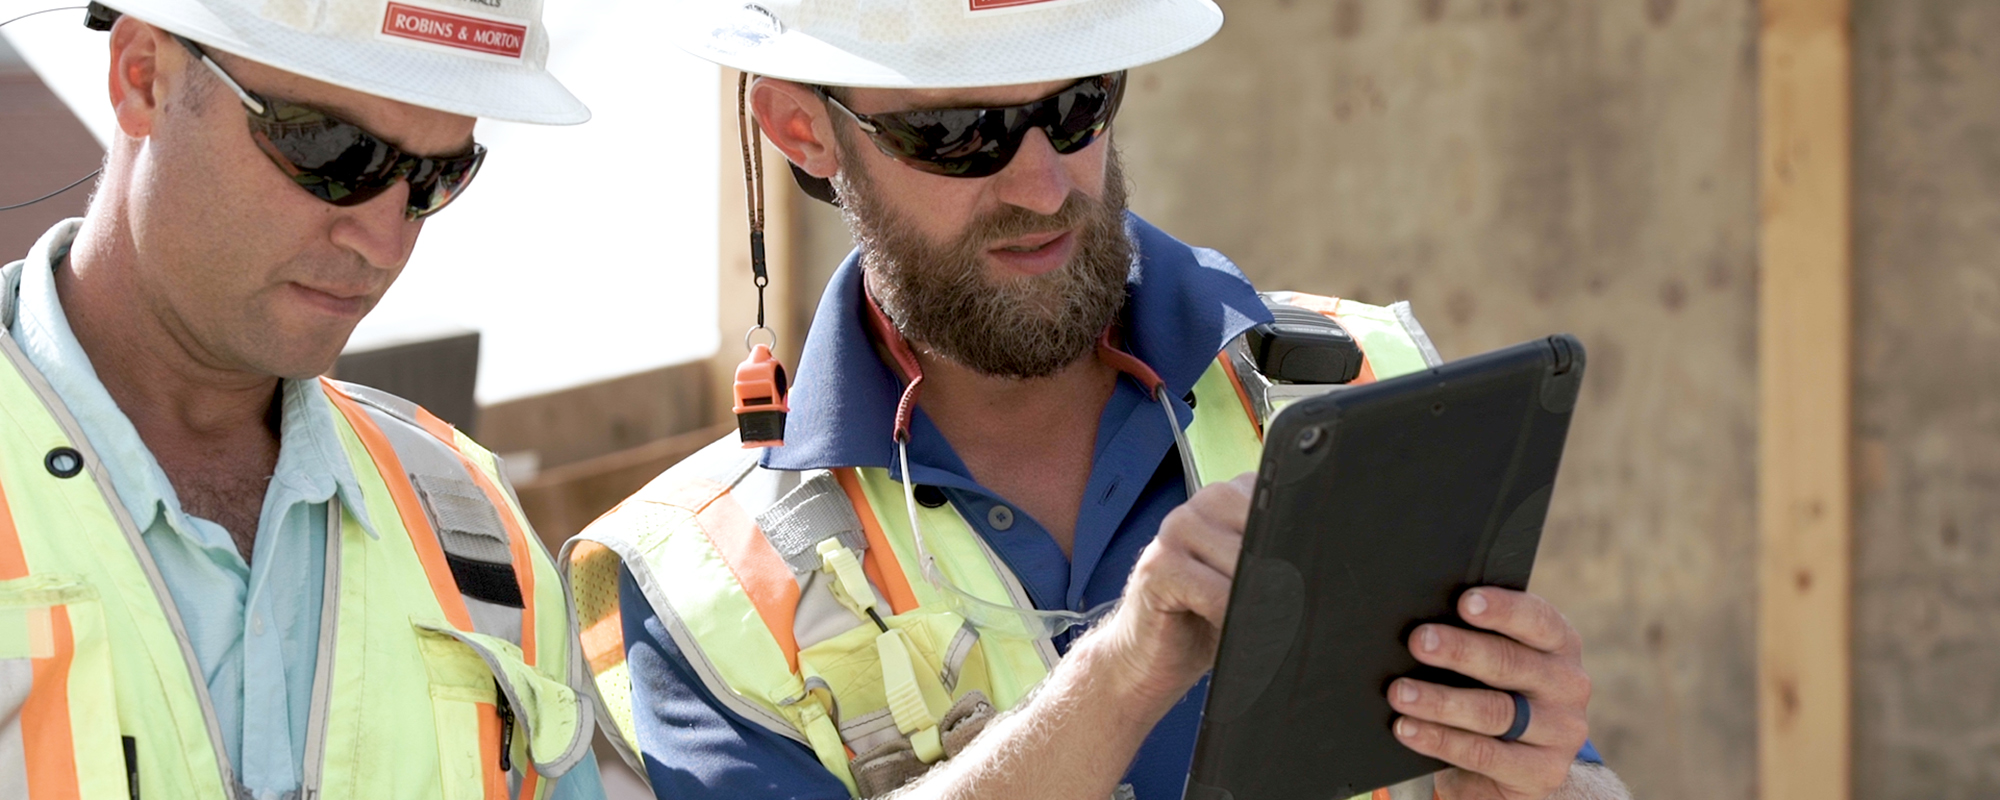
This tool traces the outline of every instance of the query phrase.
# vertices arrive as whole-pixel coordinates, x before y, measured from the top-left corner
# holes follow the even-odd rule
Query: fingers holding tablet
[[[1414,751],[1446,761],[1470,774],[1440,776],[1440,788],[1450,783],[1494,791],[1472,790],[1471,796],[1542,797],[1562,782],[1588,733],[1585,715],[1591,684],[1582,666],[1580,637],[1556,608],[1535,595],[1485,586],[1468,592],[1459,601],[1460,615],[1468,622],[1495,632],[1489,633],[1433,624],[1418,627],[1410,637],[1409,650],[1419,661],[1475,678],[1497,689],[1450,687],[1407,678],[1397,680],[1388,688],[1391,707],[1404,716],[1395,722],[1396,736]]]
[[[1549,653],[1581,653],[1581,637],[1561,612],[1545,600],[1533,594],[1496,587],[1482,587],[1467,591],[1459,598],[1458,607],[1461,617],[1470,624],[1508,636],[1530,647]]]

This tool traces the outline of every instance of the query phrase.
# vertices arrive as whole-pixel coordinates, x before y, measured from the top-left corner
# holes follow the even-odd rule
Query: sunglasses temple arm
[[[264,104],[244,89],[235,81],[195,43],[176,34],[174,37],[238,96],[241,102],[255,114],[262,115],[267,112]]]
[[[878,126],[859,114],[851,110],[829,92],[820,89],[817,93],[828,102],[855,121],[858,126],[866,133],[874,134],[879,132]]]

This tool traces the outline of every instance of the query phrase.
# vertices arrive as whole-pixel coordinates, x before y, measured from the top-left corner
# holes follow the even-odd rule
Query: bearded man
[[[782,446],[746,451],[733,435],[676,466],[588,529],[563,553],[608,733],[662,798],[809,797],[1181,798],[1246,519],[1261,420],[1227,348],[1270,313],[1250,282],[1221,254],[1183,244],[1126,211],[1126,183],[1110,133],[1129,69],[1203,41],[1222,21],[1209,0],[911,0],[903,18],[813,0],[751,5],[689,2],[683,46],[751,74],[750,108],[811,194],[839,203],[859,247],[833,276],[811,325]],[[1388,689],[1404,744],[1456,766],[1392,791],[1429,797],[1623,797],[1622,788],[1588,747],[1579,635],[1542,598],[1483,587],[1461,599],[1461,615],[1486,632],[1423,625],[1410,639],[1415,657],[1507,691],[1459,689],[1405,679]],[[1362,381],[1435,365],[1437,359],[1408,309],[1283,294],[1338,321],[1363,347]]]

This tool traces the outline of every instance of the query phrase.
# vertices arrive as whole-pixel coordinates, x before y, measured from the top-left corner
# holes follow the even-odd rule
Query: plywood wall
[[[1641,798],[1750,798],[1755,792],[1756,5],[1745,0],[1231,0],[1220,36],[1195,52],[1138,72],[1117,133],[1136,185],[1135,208],[1179,237],[1229,253],[1262,285],[1337,294],[1374,302],[1410,299],[1447,357],[1462,356],[1561,329],[1579,334],[1589,348],[1590,372],[1533,588],[1560,602],[1585,635],[1596,687],[1592,736]]]
[[[1856,84],[1856,209],[1857,493],[1855,541],[1855,796],[1865,798],[1967,798],[2000,796],[2000,5],[1986,0],[1858,0],[1854,3]]]

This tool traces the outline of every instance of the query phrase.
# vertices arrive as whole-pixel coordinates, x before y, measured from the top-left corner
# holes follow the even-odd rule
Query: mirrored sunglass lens
[[[1060,153],[1068,154],[1087,146],[1103,131],[1115,109],[1113,102],[1114,95],[1098,82],[1089,82],[1078,86],[1058,97],[1057,120],[1050,130],[1052,144]]]
[[[251,117],[252,130],[269,154],[281,159],[295,182],[322,199],[337,205],[353,205],[373,198],[401,178],[396,149],[359,127],[303,107],[273,101],[270,118]]]
[[[410,219],[418,219],[434,213],[448,204],[469,185],[483,160],[484,150],[476,150],[472,156],[443,160],[425,159],[409,177],[411,185],[408,213]]]

